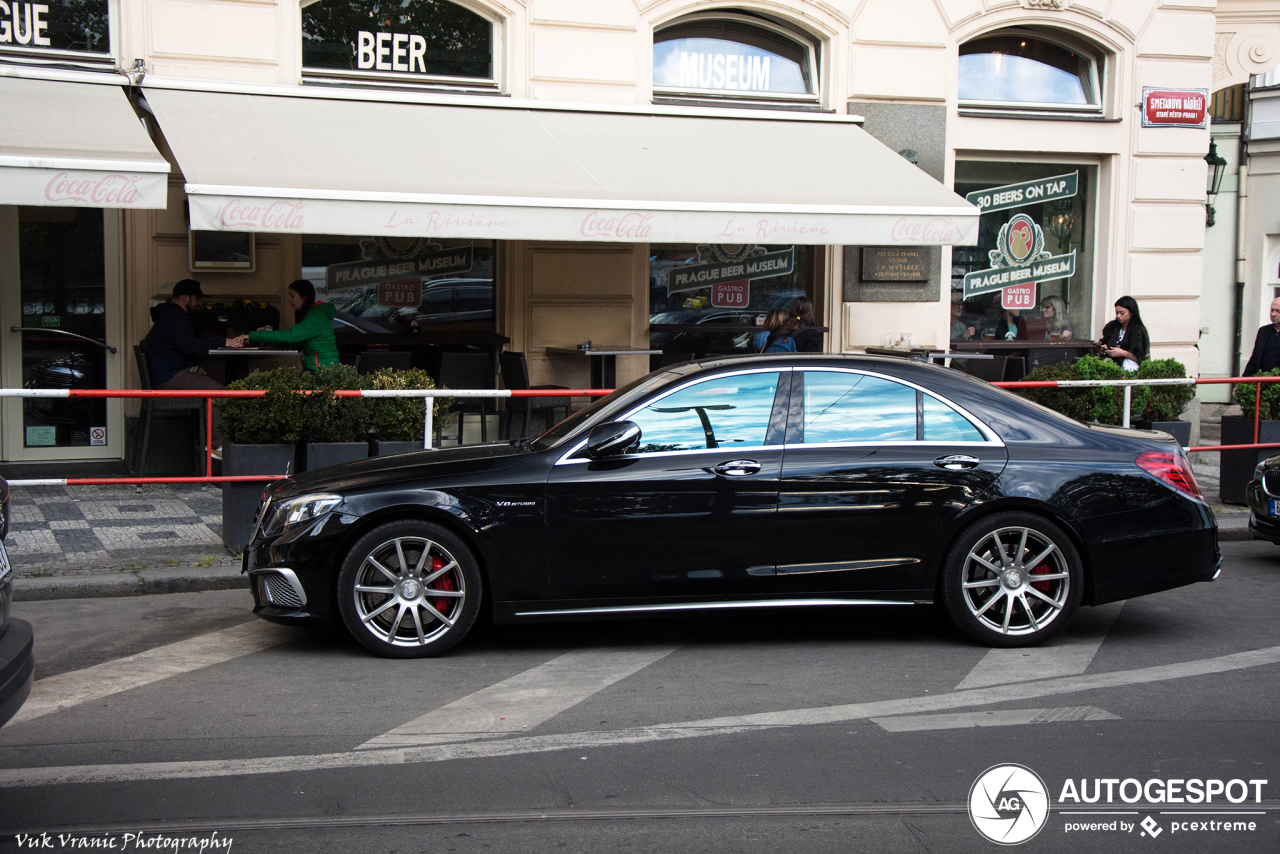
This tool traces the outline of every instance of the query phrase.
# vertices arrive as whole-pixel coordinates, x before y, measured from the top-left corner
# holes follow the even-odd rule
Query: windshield
[[[599,398],[588,406],[576,412],[533,441],[530,447],[534,450],[546,450],[557,446],[586,426],[602,423],[617,409],[620,402],[633,396],[634,392],[643,389],[647,391],[669,382],[675,375],[664,370],[646,375],[619,388],[606,396]]]

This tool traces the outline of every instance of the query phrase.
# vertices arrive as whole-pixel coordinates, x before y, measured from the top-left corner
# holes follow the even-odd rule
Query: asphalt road
[[[230,850],[244,852],[816,851],[935,852],[1000,850],[979,828],[1008,842],[1042,828],[1018,848],[1030,851],[1280,851],[1280,547],[1230,541],[1221,580],[1082,612],[1068,634],[1036,650],[990,651],[961,638],[930,608],[719,615],[709,618],[489,629],[442,659],[392,662],[371,657],[340,633],[275,627],[251,618],[243,591],[18,604],[19,615],[34,623],[39,662],[36,687],[19,717],[0,730],[0,851],[114,846],[114,850]],[[1210,802],[1189,803],[1188,793],[1221,783]],[[1046,802],[1023,772],[988,768],[1022,765],[1045,786]]]

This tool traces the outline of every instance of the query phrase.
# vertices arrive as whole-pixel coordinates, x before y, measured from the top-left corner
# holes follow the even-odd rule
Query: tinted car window
[[[948,442],[953,441],[984,441],[984,436],[969,420],[939,400],[925,393],[923,401],[923,416],[924,438],[927,441]]]
[[[642,431],[637,453],[763,446],[779,378],[779,373],[769,372],[715,378],[701,382],[657,400],[628,419],[639,425]]]
[[[896,382],[863,374],[811,371],[804,374],[803,443],[910,441],[917,438],[916,407],[916,393],[914,389]]]

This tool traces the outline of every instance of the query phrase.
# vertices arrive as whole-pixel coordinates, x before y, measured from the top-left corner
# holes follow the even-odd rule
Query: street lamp
[[[1214,203],[1219,192],[1227,163],[1227,161],[1216,152],[1216,142],[1211,140],[1209,151],[1204,159],[1208,165],[1207,180],[1206,223],[1207,228],[1215,225],[1215,212]]]
[[[1048,222],[1049,231],[1058,239],[1060,252],[1065,250],[1069,244],[1074,225],[1073,199],[1061,199],[1053,202],[1053,212],[1050,216]]]

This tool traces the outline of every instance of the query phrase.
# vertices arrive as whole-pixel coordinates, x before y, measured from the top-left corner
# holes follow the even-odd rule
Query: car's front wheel
[[[1083,581],[1081,562],[1072,541],[1060,527],[1034,513],[1004,512],[979,521],[962,532],[948,551],[942,579],[942,601],[951,620],[963,631],[984,644],[1001,647],[1028,646],[1041,643],[1066,627],[1081,601]]]
[[[345,558],[338,577],[338,603],[343,622],[354,638],[373,653],[394,658],[428,657],[441,654],[460,642],[476,620],[482,595],[482,584],[477,562],[466,544],[444,527],[420,521],[403,521],[379,525],[359,539]]]

